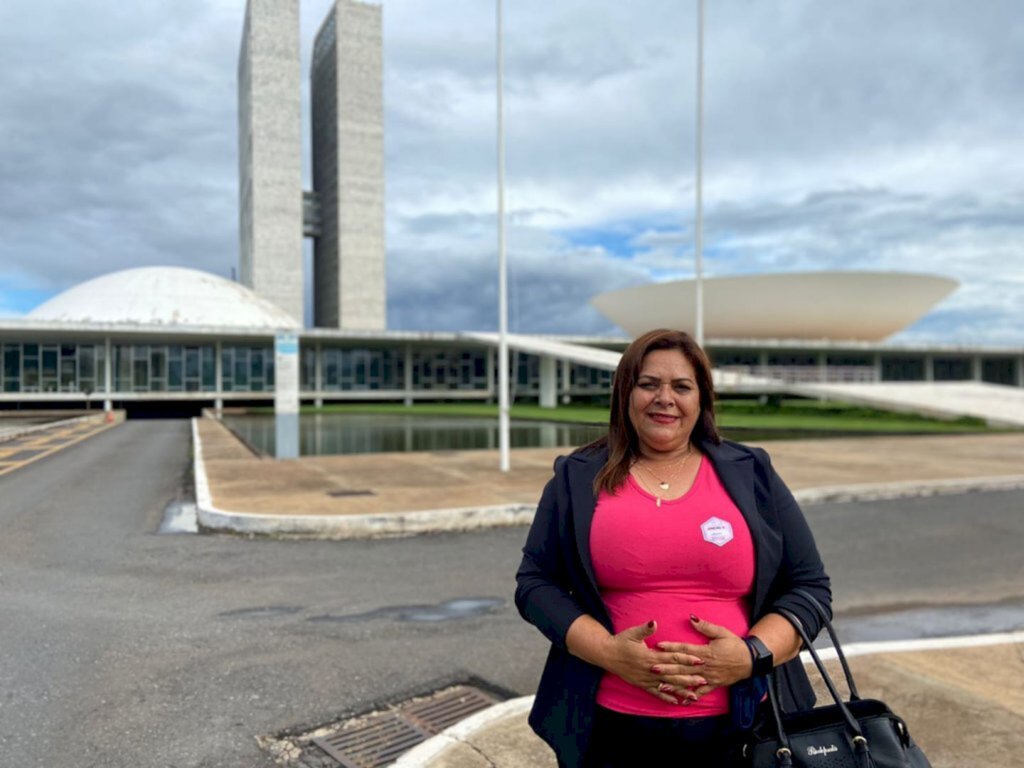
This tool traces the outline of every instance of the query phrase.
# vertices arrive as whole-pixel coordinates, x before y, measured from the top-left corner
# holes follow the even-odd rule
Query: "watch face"
[[[752,636],[745,639],[751,651],[752,657],[752,676],[762,676],[766,675],[772,671],[774,664],[773,654],[762,641],[758,638]]]

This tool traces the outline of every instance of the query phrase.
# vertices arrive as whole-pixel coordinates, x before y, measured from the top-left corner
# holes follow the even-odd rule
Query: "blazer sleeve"
[[[565,457],[560,457],[555,464],[555,474],[545,487],[523,549],[523,555],[516,577],[515,601],[520,614],[529,622],[533,624],[556,646],[566,649],[565,637],[571,624],[585,612],[574,597],[566,551],[572,544],[572,531],[569,523],[570,511],[568,488],[565,478]]]
[[[801,588],[814,596],[821,603],[831,619],[831,592],[830,579],[825,570],[814,539],[805,517],[791,492],[773,468],[766,452],[758,451],[761,455],[777,524],[782,534],[782,555],[779,569],[770,589],[765,612],[773,612],[779,608],[788,609],[800,619],[812,640],[822,629],[822,621],[812,604],[793,590]]]

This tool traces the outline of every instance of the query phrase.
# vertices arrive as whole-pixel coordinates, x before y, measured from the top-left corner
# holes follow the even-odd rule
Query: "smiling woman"
[[[655,330],[638,337],[624,352],[615,375],[607,436],[555,462],[555,476],[545,487],[517,575],[516,603],[523,616],[553,642],[529,723],[555,750],[560,767],[619,768],[663,760],[665,755],[683,755],[681,766],[738,766],[745,731],[751,727],[764,690],[764,675],[776,667],[786,702],[804,707],[813,703],[813,694],[798,658],[800,638],[781,610],[797,615],[813,638],[821,621],[800,590],[830,606],[831,586],[802,513],[763,451],[720,439],[715,422],[713,385],[707,355],[691,337],[681,331]]]

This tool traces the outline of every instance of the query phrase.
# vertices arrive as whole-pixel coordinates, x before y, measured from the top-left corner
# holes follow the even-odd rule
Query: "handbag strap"
[[[861,699],[851,671],[837,635],[827,612],[820,602],[809,592],[802,588],[795,588],[792,592],[806,599],[818,615],[829,635],[834,649],[841,664],[850,694],[850,699],[856,701]]]
[[[802,623],[798,617],[786,609],[782,608],[775,609],[791,622],[803,641],[815,664],[827,688],[843,718],[852,733],[855,744],[866,743],[860,725],[843,700],[816,650],[813,645]],[[788,741],[788,737],[784,738],[781,726],[781,716],[777,715],[776,720],[780,727],[779,736],[781,741]]]
[[[779,764],[783,764],[784,758],[792,755],[789,738],[782,723],[782,716],[781,697],[779,691],[780,684],[777,673],[773,671],[768,676],[768,695],[771,708],[774,717],[779,746],[776,752]]]

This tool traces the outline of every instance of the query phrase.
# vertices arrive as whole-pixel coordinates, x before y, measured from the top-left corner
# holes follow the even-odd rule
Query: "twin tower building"
[[[312,191],[303,191],[299,0],[248,0],[239,58],[240,281],[293,316],[301,324],[304,318],[303,238],[313,238],[313,316],[314,326],[350,330],[384,330],[386,326],[382,16],[380,6],[355,0],[336,0],[315,38],[311,69]]]

